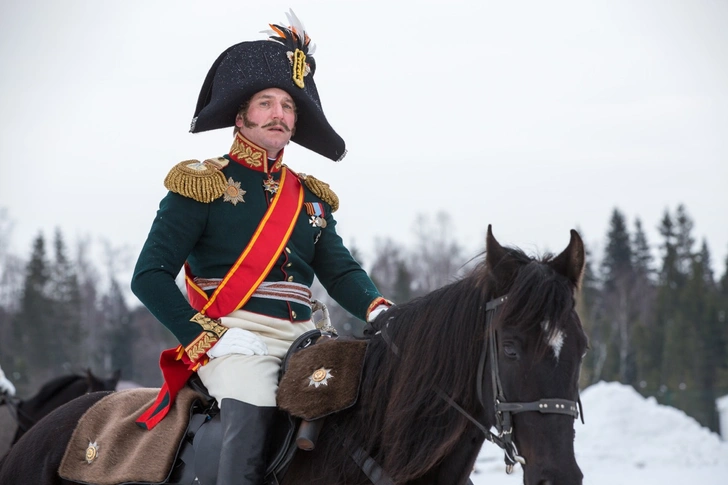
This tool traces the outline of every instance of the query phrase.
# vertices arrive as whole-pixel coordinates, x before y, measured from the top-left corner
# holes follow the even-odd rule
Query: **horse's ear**
[[[508,250],[502,246],[493,235],[492,227],[488,223],[488,234],[485,238],[485,264],[498,281],[505,286],[496,290],[501,291],[506,291],[515,269],[513,265],[508,263],[514,260],[508,257]]]
[[[507,254],[507,252],[503,246],[494,238],[492,231],[492,227],[489,223],[487,230],[486,243],[486,263],[491,272],[497,272],[497,269]]]
[[[555,271],[567,277],[574,286],[578,288],[580,285],[585,266],[585,251],[583,242],[577,231],[572,229],[570,232],[571,236],[570,241],[566,249],[552,260],[549,264]]]
[[[96,380],[95,377],[91,371],[89,367],[86,370],[85,380],[88,387],[91,388]]]

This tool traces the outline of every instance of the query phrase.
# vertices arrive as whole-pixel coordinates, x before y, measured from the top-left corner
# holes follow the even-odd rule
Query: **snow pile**
[[[658,404],[654,398],[644,398],[632,387],[616,383],[601,382],[586,389],[582,394],[586,425],[577,422],[575,448],[578,463],[583,460],[598,461],[609,461],[641,467],[667,465],[693,467],[709,465],[728,464],[728,443],[722,442],[719,436],[701,425],[697,421],[678,409]]]

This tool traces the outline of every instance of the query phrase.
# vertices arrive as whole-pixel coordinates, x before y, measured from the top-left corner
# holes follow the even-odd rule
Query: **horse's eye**
[[[505,342],[503,346],[503,350],[505,355],[509,358],[513,359],[517,359],[518,357],[518,353],[516,347],[513,343],[509,342]]]

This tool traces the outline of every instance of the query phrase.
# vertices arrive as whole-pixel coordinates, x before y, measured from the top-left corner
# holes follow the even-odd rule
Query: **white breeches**
[[[268,356],[255,355],[229,354],[212,360],[198,370],[198,374],[210,394],[220,403],[223,398],[231,398],[257,406],[275,406],[280,366],[291,344],[302,334],[316,327],[312,321],[292,323],[287,320],[270,317],[242,310],[238,310],[221,319],[222,325],[231,328],[238,327],[252,332],[258,335],[268,347]]]

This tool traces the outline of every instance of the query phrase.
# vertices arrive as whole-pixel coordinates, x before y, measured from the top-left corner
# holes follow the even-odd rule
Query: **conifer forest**
[[[588,252],[586,273],[576,306],[591,343],[582,368],[582,389],[599,381],[618,381],[632,386],[644,396],[652,396],[660,403],[677,407],[714,432],[720,428],[715,399],[728,394],[728,260],[714,264],[706,242],[696,240],[687,206],[680,205],[673,210],[666,209],[661,220],[646,222],[659,230],[659,241],[648,241],[641,219],[628,220],[618,207],[611,212],[607,233],[600,236],[603,256],[597,261]],[[129,292],[128,276],[120,277],[116,255],[110,248],[102,265],[90,257],[90,240],[69,245],[60,229],[48,228],[49,234],[39,234],[25,254],[12,254],[0,249],[0,366],[17,388],[19,397],[28,397],[50,378],[91,369],[96,375],[108,375],[119,368],[123,380],[158,388],[162,380],[158,365],[160,351],[178,344],[172,336]],[[392,239],[378,239],[371,257],[359,260],[386,297],[400,304],[451,282],[477,262],[453,236],[454,231],[434,230],[424,218],[418,222],[421,232],[415,247],[407,247]],[[315,283],[313,296],[325,302],[340,333],[357,334],[362,326],[326,296],[324,289]],[[0,211],[0,248],[7,247],[2,240],[7,219]],[[440,228],[448,222],[445,214],[437,221]]]

